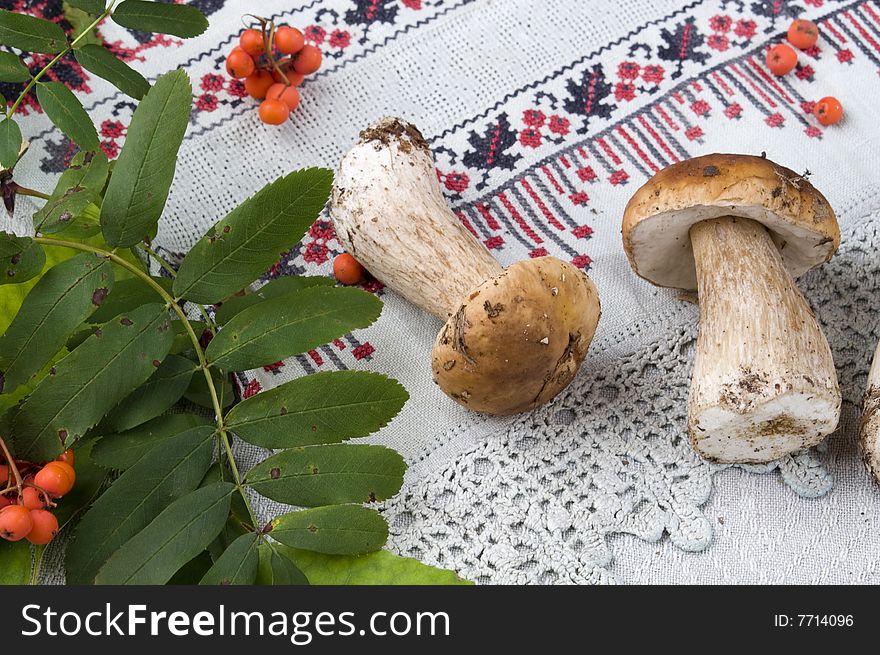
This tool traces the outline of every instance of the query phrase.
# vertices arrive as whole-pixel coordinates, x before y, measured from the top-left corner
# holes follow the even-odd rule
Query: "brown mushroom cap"
[[[498,276],[488,280],[472,291],[440,331],[432,352],[432,376],[446,394],[470,409],[500,415],[508,415],[530,410],[549,400],[570,383],[580,367],[596,329],[600,314],[598,293],[592,281],[576,267],[553,257],[542,257],[515,263]]]
[[[696,272],[689,232],[692,225],[703,220],[725,216],[741,216],[762,223],[769,231],[780,252],[786,269],[794,278],[830,259],[839,246],[840,232],[836,217],[827,200],[806,178],[763,157],[732,154],[712,154],[679,162],[663,169],[637,190],[625,209],[622,228],[624,247],[632,267],[638,275],[657,285],[692,290],[697,288]]]

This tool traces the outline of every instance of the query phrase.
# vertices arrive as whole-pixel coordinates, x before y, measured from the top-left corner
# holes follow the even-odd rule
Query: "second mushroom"
[[[837,427],[842,399],[830,348],[809,306],[793,281],[797,276],[830,259],[841,241],[836,217],[827,200],[805,178],[760,156],[713,154],[677,163],[659,172],[636,192],[626,207],[622,227],[624,246],[635,273],[659,286],[699,291],[700,327],[689,400],[688,428],[693,448],[707,460],[725,463],[763,463],[816,444]]]
[[[550,400],[571,382],[584,359],[598,323],[600,308],[597,290],[587,275],[571,264],[549,256],[517,262],[505,270],[448,207],[439,186],[433,156],[421,133],[411,124],[395,118],[385,118],[362,132],[358,143],[342,159],[336,175],[330,209],[337,237],[349,252],[388,287],[445,322],[436,339],[432,354],[433,379],[445,393],[467,408],[503,416],[528,411]]]

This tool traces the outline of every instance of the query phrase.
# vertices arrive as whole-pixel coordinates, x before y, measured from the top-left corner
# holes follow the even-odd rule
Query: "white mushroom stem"
[[[432,154],[419,133],[411,126],[395,119],[386,119],[362,133],[360,143],[350,150],[341,161],[335,180],[331,209],[337,236],[348,251],[381,281],[421,308],[445,321],[458,308],[465,296],[485,281],[502,273],[502,267],[448,207],[439,186]]]
[[[875,478],[880,482],[880,345],[878,345],[874,355],[873,361],[869,372],[860,431],[861,444],[866,465]]]
[[[696,223],[690,230],[699,285],[700,329],[689,403],[689,431],[695,449],[705,458],[722,463],[767,462],[794,451],[817,444],[838,425],[841,398],[829,345],[811,310],[787,271],[767,230],[761,224],[745,218],[725,217]]]

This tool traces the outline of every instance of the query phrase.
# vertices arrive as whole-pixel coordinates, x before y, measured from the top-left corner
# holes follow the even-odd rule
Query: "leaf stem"
[[[63,50],[59,53],[33,77],[13,104],[8,107],[6,114],[7,118],[12,117],[23,100],[40,79],[56,64],[73,49],[77,44],[106,18],[111,14],[115,4],[115,0],[109,7],[84,30]]]
[[[92,253],[108,259],[132,273],[155,290],[156,292],[179,317],[193,345],[201,369],[205,377],[215,413],[215,419],[217,430],[226,451],[235,482],[249,512],[251,520],[256,524],[256,520],[243,486],[240,474],[232,454],[229,436],[225,428],[223,411],[205,354],[198,337],[185,313],[176,300],[146,272],[113,252],[87,244],[37,235],[33,240],[40,244],[63,247]]]

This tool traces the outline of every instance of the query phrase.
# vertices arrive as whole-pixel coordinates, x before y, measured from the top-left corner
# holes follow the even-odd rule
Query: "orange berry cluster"
[[[262,101],[259,107],[259,118],[266,124],[279,125],[288,120],[290,113],[296,109],[301,101],[298,89],[305,77],[318,71],[322,62],[322,52],[317,46],[305,44],[304,34],[298,29],[287,26],[275,27],[273,22],[261,20],[261,29],[245,29],[240,37],[239,44],[229,54],[226,61],[227,72],[233,77],[244,80],[245,89],[251,97]]]
[[[796,67],[798,59],[795,49],[784,43],[773,45],[768,51],[766,57],[766,63],[771,72],[777,76],[784,76]],[[813,21],[798,19],[793,21],[788,30],[787,35],[788,42],[796,48],[802,50],[810,49],[816,45],[819,35],[819,28]],[[817,120],[825,126],[839,122],[843,116],[843,109],[841,104],[835,97],[829,96],[823,98],[814,104],[813,113]]]
[[[20,482],[11,478],[12,472],[8,463],[0,463],[0,485],[4,486],[0,494],[0,538],[13,542],[25,539],[36,545],[44,545],[52,541],[59,529],[57,518],[50,510],[57,505],[54,500],[68,493],[75,484],[74,453],[69,449],[55,460],[44,465],[17,463],[17,469],[21,478]]]

